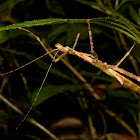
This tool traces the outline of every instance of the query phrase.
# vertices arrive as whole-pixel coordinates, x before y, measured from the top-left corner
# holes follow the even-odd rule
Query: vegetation
[[[90,135],[85,139],[95,139],[107,136],[108,140],[114,139],[108,133],[121,134],[125,137],[140,139],[140,106],[139,95],[133,91],[123,87],[115,80],[93,66],[79,58],[68,54],[59,61],[57,63],[53,62],[52,67],[37,99],[33,108],[29,114],[27,119],[20,126],[16,131],[16,128],[30,108],[40,87],[52,60],[49,55],[44,57],[25,67],[1,76],[0,101],[0,138],[41,139],[57,139],[61,138],[59,133],[52,129],[53,124],[62,118],[71,117],[79,119],[84,127],[80,133],[86,132]],[[0,3],[0,66],[1,74],[15,69],[37,58],[46,52],[36,38],[29,33],[19,29],[22,26],[37,35],[49,50],[56,49],[54,44],[59,43],[65,46],[72,47],[78,33],[80,33],[80,37],[77,43],[75,50],[90,54],[90,45],[88,31],[87,19],[90,19],[95,52],[98,54],[99,60],[115,66],[126,53],[130,49],[134,42],[137,42],[131,53],[122,63],[119,67],[139,76],[140,72],[139,66],[140,62],[140,13],[140,0],[117,0],[113,1],[109,0],[97,0],[93,1],[87,0],[50,0],[44,0],[40,1],[34,0],[2,0]],[[98,96],[99,100],[95,97]],[[140,84],[134,81],[135,83]]]

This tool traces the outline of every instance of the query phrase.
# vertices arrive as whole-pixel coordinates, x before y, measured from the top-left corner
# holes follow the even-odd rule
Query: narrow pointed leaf
[[[34,106],[36,107],[37,106],[46,100],[58,94],[63,93],[68,91],[73,92],[77,91],[79,88],[79,87],[74,85],[70,85],[66,84],[67,85],[48,85],[42,88],[41,92],[40,93]],[[36,89],[33,93],[31,101],[33,103],[34,100],[36,96],[39,89]]]

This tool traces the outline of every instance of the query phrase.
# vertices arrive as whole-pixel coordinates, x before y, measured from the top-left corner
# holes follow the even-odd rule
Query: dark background
[[[95,68],[86,62],[75,56],[67,55],[64,59],[76,69],[90,84],[97,94],[101,97],[101,102],[91,97],[89,91],[83,86],[83,82],[78,79],[70,69],[61,62],[53,63],[52,67],[43,88],[48,87],[42,93],[41,99],[46,98],[33,108],[28,117],[32,117],[42,125],[50,130],[52,123],[66,117],[72,117],[80,119],[82,122],[83,130],[88,132],[90,137],[91,130],[89,125],[93,125],[96,130],[98,136],[113,132],[130,136],[134,136],[134,133],[129,132],[127,127],[125,128],[123,124],[120,124],[121,121],[116,121],[116,117],[123,120],[135,133],[139,137],[139,129],[136,125],[140,125],[139,117],[139,98],[137,94],[121,86],[112,78],[102,73],[99,69]],[[139,25],[137,21],[140,21],[140,19],[135,20],[133,13],[130,7],[133,8],[138,16],[140,15],[140,4],[139,0],[127,1],[121,4],[119,8],[115,7],[116,1],[107,0],[97,1],[86,1],[88,4],[82,4],[82,1],[70,0],[40,0],[42,1],[34,0],[26,1],[28,0],[0,0],[0,25],[4,26],[33,20],[51,18],[76,19],[87,19],[101,17],[108,17],[119,18],[114,11],[108,13],[108,8],[112,9],[123,15],[126,18],[139,30]],[[20,70],[1,77],[1,88],[0,92],[5,98],[24,112],[26,113],[29,109],[36,93],[42,82],[48,68],[52,60],[48,57],[44,57],[44,58]],[[1,73],[4,73],[22,65],[36,58],[45,53],[38,41],[24,31],[17,29],[11,30],[0,32],[0,63]],[[81,34],[76,47],[76,50],[81,52],[90,53],[90,47],[87,24],[81,23],[63,24],[32,27],[27,29],[38,35],[48,48],[55,48],[54,44],[58,43],[72,47],[78,32]],[[91,24],[93,35],[94,48],[99,57],[99,60],[115,65],[124,55],[132,45],[134,41],[120,32],[110,28],[96,24]],[[21,138],[26,139],[48,139],[48,135],[39,128],[26,121],[16,131],[15,129],[23,117],[16,113],[6,102],[6,104],[0,99],[0,139],[8,138],[11,139]],[[140,74],[139,67],[140,58],[139,51],[139,45],[137,44],[132,52],[132,56],[127,58],[121,65],[124,69],[138,75]],[[113,116],[106,110],[105,106],[113,112],[116,116]],[[90,124],[88,117],[92,118],[92,123]],[[46,97],[48,93],[52,96],[50,97]],[[90,2],[94,5],[93,8]],[[120,1],[118,5],[122,2]]]

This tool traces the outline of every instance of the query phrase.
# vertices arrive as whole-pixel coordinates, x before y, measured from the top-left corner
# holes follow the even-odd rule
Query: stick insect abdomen
[[[118,76],[122,79],[123,83],[123,85],[127,88],[131,89],[131,90],[135,91],[135,92],[140,94],[140,87],[130,80],[121,75],[122,74],[117,73],[117,77]]]
[[[110,66],[106,64],[99,60],[98,61],[97,63],[93,63],[93,65],[97,67],[103,71],[104,72],[112,77],[113,77],[119,81],[119,83],[127,88],[128,88],[140,94],[140,87],[130,80],[126,78],[122,75],[112,69],[110,69]]]

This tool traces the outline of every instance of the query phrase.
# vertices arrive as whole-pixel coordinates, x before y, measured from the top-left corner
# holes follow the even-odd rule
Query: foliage
[[[32,0],[6,0],[0,2],[0,62],[1,74],[21,66],[45,53],[42,47],[34,37],[26,32],[18,29],[21,27],[27,28],[41,38],[47,48],[54,49],[54,44],[59,42],[65,46],[72,46],[75,40],[77,33],[80,32],[80,37],[75,49],[81,52],[90,53],[90,46],[88,34],[87,19],[90,19],[91,26],[93,34],[94,49],[99,56],[99,60],[115,65],[124,55],[129,49],[134,42],[136,42],[136,46],[129,56],[120,66],[136,75],[140,75],[139,65],[140,61],[140,56],[139,52],[140,46],[140,26],[140,4],[139,0],[132,0],[112,1],[98,0],[94,1],[86,0],[69,0],[65,1],[61,0],[51,0],[53,1],[45,0],[40,1]],[[106,126],[97,122],[97,120],[105,122],[108,128],[107,132],[111,132],[114,131],[118,133],[130,135],[138,137],[140,134],[140,108],[139,95],[129,90],[122,87],[113,79],[104,74],[99,70],[80,59],[75,56],[66,55],[63,60],[53,64],[45,83],[35,104],[32,114],[33,118],[37,118],[41,124],[49,128],[50,123],[55,121],[62,117],[69,116],[79,117],[92,133],[92,126],[96,129],[97,133],[104,133]],[[8,128],[7,135],[0,131],[0,135],[4,137],[17,137],[23,135],[31,139],[39,139],[40,135],[34,127],[30,133],[32,126],[23,122],[21,132],[13,132],[20,120],[16,118],[20,118],[20,116],[11,110],[18,112],[18,109],[27,111],[33,102],[47,70],[52,61],[49,56],[47,56],[26,67],[7,75],[1,76],[1,90],[0,115],[1,122],[5,124]],[[91,94],[91,89],[102,98],[97,103]],[[4,101],[3,97],[7,97],[8,101],[19,108],[12,108],[12,105]],[[38,127],[37,123],[32,123],[31,119],[27,119],[28,122],[37,126]],[[70,111],[65,103],[70,102]],[[64,109],[62,108],[67,108],[65,113],[60,111]],[[114,127],[115,125],[119,125],[119,129]],[[89,119],[90,116],[92,118],[93,124]],[[9,107],[5,107],[5,103],[10,106]],[[48,131],[43,131],[48,134],[51,135]],[[99,112],[102,112],[104,118]],[[114,120],[117,120],[113,126]],[[30,126],[25,128],[24,125]],[[0,125],[1,129],[4,125]],[[91,138],[95,138],[93,134]],[[10,133],[11,129],[13,133]],[[113,139],[109,137],[108,139]]]

